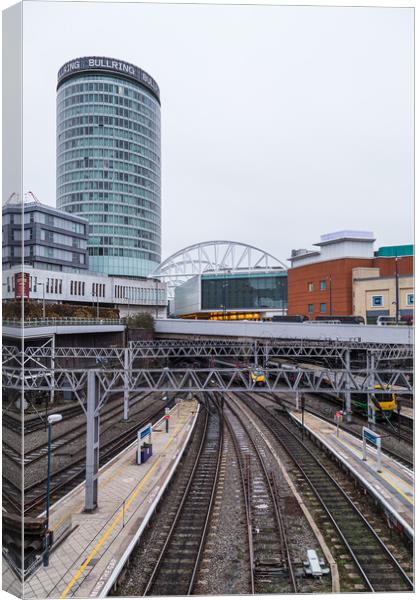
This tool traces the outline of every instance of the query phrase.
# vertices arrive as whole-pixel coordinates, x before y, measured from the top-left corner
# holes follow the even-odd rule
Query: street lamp
[[[399,311],[400,313],[399,304],[399,274],[398,263],[399,257],[395,257],[395,278],[396,298],[396,303],[395,301],[396,307],[396,323],[398,326],[399,320]]]
[[[48,416],[48,438],[47,471],[47,484],[46,507],[46,526],[47,528],[45,542],[45,549],[43,557],[43,564],[46,568],[49,564],[49,549],[50,543],[49,520],[50,498],[50,490],[51,468],[51,443],[52,425],[61,421],[63,416],[60,414],[52,414]]]

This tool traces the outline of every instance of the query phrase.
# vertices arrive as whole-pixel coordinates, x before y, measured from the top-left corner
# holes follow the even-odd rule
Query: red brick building
[[[322,314],[342,316],[347,315],[352,315],[353,300],[352,295],[352,269],[358,267],[379,267],[381,277],[391,276],[395,274],[395,257],[375,257],[370,259],[362,258],[341,258],[309,264],[289,269],[288,274],[288,315],[305,315],[312,319]],[[399,275],[413,275],[413,256],[399,257],[398,264]]]
[[[374,238],[370,232],[337,232],[339,233],[325,235],[317,245],[321,247],[321,251],[294,251],[291,258],[292,266],[288,272],[288,315],[306,315],[310,320],[322,315],[332,315],[341,316],[353,314],[353,288],[352,269],[359,267],[376,267],[380,269],[380,277],[389,277],[395,275],[396,265],[396,260],[394,256],[374,256],[373,247]],[[399,256],[398,261],[398,271],[401,276],[413,274],[413,256]],[[300,262],[305,263],[299,267]]]

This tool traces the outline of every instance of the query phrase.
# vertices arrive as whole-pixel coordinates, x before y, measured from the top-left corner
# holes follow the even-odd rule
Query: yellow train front
[[[375,393],[373,400],[375,407],[376,417],[377,419],[388,418],[392,418],[397,407],[396,398],[395,393],[380,393],[384,389],[389,390],[391,389],[389,385],[383,386],[379,385],[375,385],[375,389],[379,391]],[[367,394],[355,394],[352,394],[352,402],[353,410],[356,410],[366,415],[368,414],[367,401]]]
[[[257,369],[253,368],[252,370],[251,368],[251,380],[254,384],[259,385],[264,385],[266,380],[264,370],[262,369]]]

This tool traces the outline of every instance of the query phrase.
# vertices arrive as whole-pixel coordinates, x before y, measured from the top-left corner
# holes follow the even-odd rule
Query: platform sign
[[[362,427],[363,451],[363,460],[367,462],[367,453],[366,442],[368,441],[376,446],[377,452],[377,471],[381,473],[381,436],[367,427]]]
[[[363,427],[362,430],[363,438],[364,438],[371,442],[372,444],[377,445],[379,440],[380,443],[381,436],[377,434],[377,433],[371,430],[366,427]]]
[[[144,438],[149,438],[147,442],[151,443],[152,429],[152,423],[150,423],[139,430],[138,429],[137,438],[138,442],[137,447],[137,464],[141,464],[142,463],[141,456],[143,445],[142,441],[146,439]]]
[[[145,437],[153,435],[152,434],[152,423],[149,423],[149,424],[138,431],[138,436],[137,434],[138,440],[143,440]]]

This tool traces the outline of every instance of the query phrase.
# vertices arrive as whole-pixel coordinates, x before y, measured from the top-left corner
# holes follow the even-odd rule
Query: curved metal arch
[[[158,278],[167,283],[169,297],[173,296],[173,288],[180,285],[192,277],[206,273],[222,274],[229,272],[251,272],[257,270],[264,272],[287,270],[287,266],[271,254],[254,246],[244,243],[225,240],[213,240],[190,245],[173,254],[161,263],[149,277]]]

